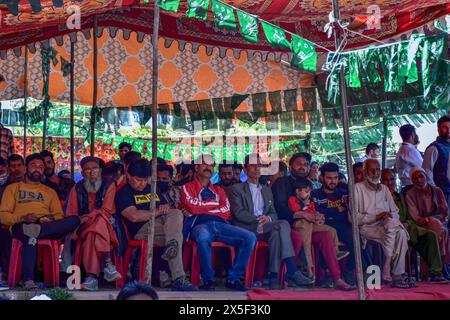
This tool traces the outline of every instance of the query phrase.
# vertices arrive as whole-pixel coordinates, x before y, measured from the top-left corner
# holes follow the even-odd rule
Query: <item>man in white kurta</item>
[[[369,159],[364,162],[364,171],[365,181],[355,184],[355,201],[357,217],[364,248],[367,240],[372,240],[380,243],[383,248],[385,258],[385,262],[383,268],[383,280],[386,282],[392,282],[392,286],[405,288],[409,287],[403,276],[405,272],[405,260],[408,248],[408,243],[409,235],[399,219],[398,209],[387,187],[380,183],[381,169],[378,160],[374,159]]]

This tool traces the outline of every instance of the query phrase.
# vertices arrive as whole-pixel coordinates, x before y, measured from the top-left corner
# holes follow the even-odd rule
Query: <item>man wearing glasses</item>
[[[104,262],[104,277],[106,281],[111,282],[115,281],[121,278],[120,274],[113,263],[111,257],[111,253],[118,245],[118,241],[112,223],[112,217],[115,211],[115,206],[114,201],[116,189],[114,181],[106,178],[102,178],[100,166],[98,158],[88,156],[82,159],[81,164],[83,179],[74,186],[70,193],[67,205],[66,216],[79,216],[81,224],[77,231],[72,234],[72,240],[80,241],[82,243],[78,246],[81,256],[81,262],[82,266],[86,272],[86,278],[81,287],[84,290],[94,291],[98,289],[98,279],[101,269],[101,263]]]

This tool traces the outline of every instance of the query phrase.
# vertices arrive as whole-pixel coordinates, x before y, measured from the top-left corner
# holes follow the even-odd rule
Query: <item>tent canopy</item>
[[[146,4],[141,0],[81,0],[77,1],[37,0],[0,0],[0,50],[8,49],[74,32],[66,26],[67,18],[74,13],[67,9],[72,5],[76,5],[80,8],[81,20],[81,29],[93,28],[93,15],[97,15],[98,27],[109,28],[113,34],[119,29],[133,31],[143,34],[152,34],[153,0]],[[450,12],[450,4],[444,0],[406,0],[399,3],[397,0],[384,0],[372,1],[346,0],[340,1],[342,18],[351,23],[350,27],[369,36],[380,39],[386,39],[407,31],[414,29]],[[224,1],[244,11],[258,16],[262,19],[278,25],[311,41],[333,49],[334,43],[323,31],[332,7],[332,0],[246,0]],[[183,42],[199,43],[206,45],[250,50],[273,51],[261,31],[259,42],[255,44],[245,43],[238,31],[218,28],[214,25],[213,13],[209,12],[208,18],[205,23],[194,19],[186,18],[187,2],[181,1],[178,13],[162,11],[160,34],[163,38],[176,39]],[[354,34],[348,41],[348,48],[367,45],[371,41]],[[378,16],[380,24],[377,28]],[[368,19],[372,23],[365,24]]]

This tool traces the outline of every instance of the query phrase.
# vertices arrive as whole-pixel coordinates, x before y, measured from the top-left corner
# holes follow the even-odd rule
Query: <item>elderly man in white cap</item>
[[[355,198],[357,221],[360,227],[360,231],[364,247],[367,240],[372,240],[380,243],[383,248],[385,258],[385,262],[383,268],[383,280],[387,283],[392,283],[392,287],[405,288],[410,288],[409,284],[404,276],[405,272],[405,259],[407,252],[409,235],[399,219],[398,209],[388,188],[380,183],[381,169],[378,160],[374,159],[368,159],[363,163],[365,181],[355,184]]]
[[[443,262],[446,262],[446,258],[449,247],[449,238],[446,226],[448,222],[449,214],[448,208],[443,191],[438,187],[430,185],[427,181],[427,176],[425,170],[419,167],[414,167],[410,173],[414,187],[406,192],[406,200],[408,211],[410,215],[418,225],[435,232],[438,238],[441,257]],[[444,266],[443,271],[444,276],[449,277]]]

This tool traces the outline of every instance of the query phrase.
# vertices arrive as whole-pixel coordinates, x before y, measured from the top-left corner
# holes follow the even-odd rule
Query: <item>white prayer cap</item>
[[[410,178],[412,181],[413,176],[415,173],[421,171],[419,172],[423,172],[426,176],[426,173],[424,169],[420,167],[413,167],[410,171]]]

